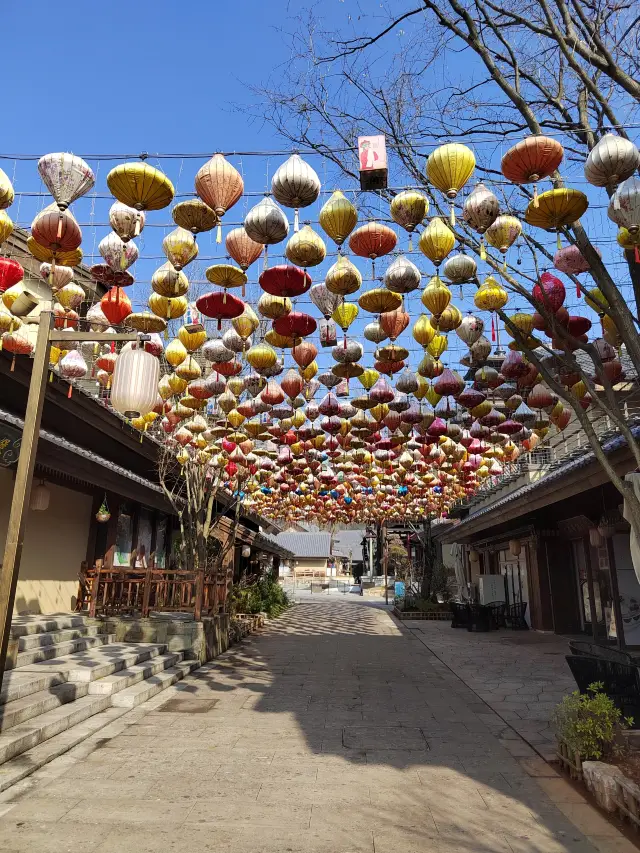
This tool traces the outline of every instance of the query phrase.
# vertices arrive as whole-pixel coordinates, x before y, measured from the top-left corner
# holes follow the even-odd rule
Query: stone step
[[[100,620],[81,614],[49,614],[51,615],[13,616],[10,636],[13,640],[23,636],[34,634],[54,632],[70,628],[100,625]]]
[[[95,625],[89,626],[84,625],[74,628],[66,629],[54,632],[44,633],[28,634],[18,638],[18,648],[19,652],[35,649],[46,648],[53,645],[57,645],[84,637],[96,637],[101,631],[101,625]]]
[[[70,703],[46,712],[31,720],[15,727],[0,735],[0,765],[5,762],[50,739],[111,706],[111,696],[90,696],[86,695]]]
[[[45,765],[64,754],[127,712],[126,708],[118,708],[110,707],[79,724],[22,753],[13,759],[0,766],[0,792],[3,792]]]
[[[33,672],[18,670],[9,670],[4,672],[0,697],[0,706],[6,703],[15,701],[31,694],[50,689],[67,681],[65,673],[40,674]]]
[[[133,686],[116,693],[112,698],[112,706],[131,709],[146,701],[155,695],[188,675],[201,664],[195,660],[181,662],[175,666],[162,671]]]
[[[22,668],[21,672],[56,675],[69,682],[88,682],[100,679],[165,652],[166,644],[113,643],[103,647],[37,662]]]
[[[77,682],[79,683],[64,683],[23,697],[0,706],[0,732],[4,732],[25,722],[65,704],[72,702],[86,695],[88,691],[88,683]]]
[[[88,690],[90,695],[113,695],[181,662],[183,657],[182,653],[176,652],[159,655],[141,663],[135,664],[106,677],[90,682]]]
[[[15,664],[14,669],[20,669],[39,662],[60,658],[67,655],[100,646],[105,646],[114,641],[116,635],[98,634],[94,636],[82,637],[64,642],[48,645],[38,648],[34,648],[18,653]]]

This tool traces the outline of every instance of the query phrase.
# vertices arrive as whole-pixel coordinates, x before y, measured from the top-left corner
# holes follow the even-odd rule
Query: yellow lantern
[[[608,301],[597,287],[589,290],[585,296],[585,301],[587,305],[599,315],[603,316],[609,307]]]
[[[422,347],[427,347],[437,332],[433,328],[427,314],[421,314],[413,327],[412,332],[414,338]]]
[[[14,226],[11,219],[5,210],[0,210],[0,244],[9,237],[13,231]],[[0,186],[0,196],[2,191]]]
[[[168,383],[172,391],[172,393],[176,395],[182,393],[187,387],[188,381],[175,373],[171,373],[168,378]]]
[[[373,387],[378,380],[380,376],[379,372],[371,368],[367,368],[359,375],[358,379],[364,388],[368,391]]]
[[[412,234],[416,227],[422,223],[429,209],[429,201],[425,195],[415,190],[406,190],[399,193],[392,199],[390,207],[390,212],[394,221],[409,232],[409,241],[408,250],[413,251]]]
[[[603,336],[610,345],[619,348],[622,344],[623,340],[613,319],[608,314],[601,317],[603,332]]]
[[[165,350],[165,357],[168,363],[174,368],[183,362],[188,357],[188,350],[181,340],[176,338],[169,343]]]
[[[485,237],[490,246],[498,250],[504,257],[504,266],[506,270],[506,253],[510,247],[515,242],[522,232],[522,226],[520,222],[516,217],[509,215],[499,215],[485,233]]]
[[[6,173],[0,168],[0,210],[3,210],[9,207],[13,202],[15,197],[15,193],[10,180]]]
[[[508,302],[508,295],[506,291],[495,278],[488,276],[477,291],[474,297],[474,304],[479,310],[490,311],[496,311],[501,309]]]
[[[359,298],[358,303],[361,308],[371,313],[379,314],[394,311],[402,305],[402,297],[398,294],[391,291],[384,287],[382,288],[374,288],[362,294]]]
[[[448,349],[448,341],[446,335],[436,334],[427,346],[427,351],[434,359],[438,360],[443,353]]]
[[[529,338],[533,332],[534,326],[533,327],[534,319],[533,315],[520,312],[513,315],[509,318],[512,324],[517,328],[519,333],[525,338]],[[512,338],[516,336],[514,334],[508,325],[505,327],[507,332]]]
[[[455,236],[449,227],[438,217],[434,217],[426,228],[422,233],[419,240],[419,247],[423,254],[433,262],[437,268],[453,249],[455,245]]]
[[[344,302],[335,309],[331,317],[345,333],[356,318],[359,312],[358,306],[353,303]]]
[[[178,338],[189,353],[195,352],[204,344],[207,339],[207,335],[206,331],[202,325],[196,323],[181,326],[177,334]]]
[[[577,221],[584,214],[588,207],[588,200],[586,194],[571,188],[556,188],[539,194],[536,206],[533,200],[529,203],[525,212],[525,220],[528,224],[545,229],[553,229],[558,231],[557,241],[559,250],[561,248],[560,229]]]
[[[274,347],[281,349],[293,348],[302,342],[302,338],[295,338],[281,335],[271,328],[265,335],[265,341]]]
[[[421,299],[423,304],[434,316],[437,319],[448,306],[451,299],[451,292],[448,287],[444,284],[438,275],[432,277],[422,294]]]
[[[295,233],[288,242],[285,251],[286,256],[292,263],[305,268],[315,266],[323,262],[326,256],[326,247],[320,236],[307,223],[302,229]]]
[[[626,227],[619,227],[616,239],[619,245],[626,250],[636,250],[640,244],[640,231],[631,234]],[[0,214],[0,237],[1,235],[1,212]],[[638,262],[637,257],[635,262]]]
[[[258,302],[257,307],[261,315],[269,319],[274,320],[286,315],[290,313],[292,309],[292,301],[287,297],[278,297],[267,293],[263,293]]]
[[[72,267],[79,265],[83,257],[83,251],[79,248],[74,250],[58,252],[54,253],[51,249],[43,247],[31,236],[27,240],[27,249],[33,257],[42,262],[51,263],[55,260],[56,265]]]
[[[246,360],[255,370],[261,372],[269,369],[275,365],[277,361],[277,355],[274,349],[266,343],[260,343],[251,347],[246,354]]]
[[[173,199],[175,192],[172,182],[159,170],[144,162],[129,162],[117,166],[107,174],[107,186],[116,199],[124,204],[137,210],[154,210],[161,209],[169,205]]]
[[[432,325],[442,333],[447,333],[459,327],[462,322],[462,314],[456,305],[451,304],[437,317],[431,317]]]
[[[188,301],[184,296],[178,297],[164,297],[154,292],[150,296],[148,302],[149,307],[156,316],[166,319],[176,319],[184,315],[188,306]]]
[[[181,378],[188,381],[192,381],[200,377],[202,373],[202,371],[199,365],[192,356],[188,356],[185,360],[176,367],[175,374]]]
[[[386,417],[389,412],[389,405],[382,403],[373,407],[370,411],[372,417],[378,424]]]
[[[236,410],[238,409],[232,409],[227,415],[227,419],[230,424],[236,429],[246,420],[245,416]]]
[[[343,256],[339,256],[337,261],[327,272],[325,279],[325,286],[331,293],[346,296],[355,292],[359,289],[362,283],[362,277],[359,271],[349,259]]]
[[[233,327],[240,337],[246,340],[259,326],[259,320],[257,316],[250,305],[246,304],[243,313],[239,316],[232,319],[232,325]]]
[[[183,296],[187,293],[189,285],[189,281],[184,273],[175,269],[171,263],[167,261],[152,274],[151,283],[153,291],[163,297],[173,298]]]
[[[451,202],[451,225],[455,226],[455,218],[453,201],[458,193],[471,177],[474,171],[476,163],[474,154],[467,146],[457,143],[448,143],[435,149],[428,158],[426,172],[430,182],[440,190]]]
[[[172,210],[172,218],[177,225],[195,234],[210,231],[218,223],[218,218],[215,212],[207,205],[199,199],[190,199],[177,204]]]
[[[311,381],[318,372],[318,366],[316,361],[314,360],[305,368],[299,368],[299,372],[303,379],[307,382]]]
[[[327,235],[340,247],[356,226],[358,219],[356,208],[344,195],[340,190],[336,190],[320,210],[319,219],[320,225]]]
[[[168,260],[178,272],[197,257],[198,253],[198,247],[194,236],[184,228],[178,227],[164,237],[162,244],[163,249]]]

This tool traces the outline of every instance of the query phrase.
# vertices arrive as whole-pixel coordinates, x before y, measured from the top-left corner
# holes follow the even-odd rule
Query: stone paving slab
[[[122,717],[0,796],[0,849],[15,853],[48,853],[81,850],[93,853],[347,853],[593,853],[630,853],[627,839],[547,764],[487,705],[414,632],[395,623],[386,609],[370,602],[328,598],[320,602],[305,601],[230,652]],[[500,679],[487,667],[488,678],[500,685]],[[517,692],[513,673],[506,688]]]

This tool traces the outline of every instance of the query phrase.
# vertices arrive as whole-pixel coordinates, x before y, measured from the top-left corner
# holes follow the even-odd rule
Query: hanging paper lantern
[[[274,366],[277,361],[277,355],[273,348],[263,343],[254,346],[249,349],[246,354],[246,360],[256,371],[261,372]]]
[[[516,217],[509,215],[500,215],[488,229],[485,233],[486,240],[491,246],[499,251],[505,257],[508,250],[522,233],[522,226],[520,222]],[[506,265],[506,256],[505,258],[505,267]]]
[[[505,153],[502,159],[501,168],[503,175],[510,181],[517,184],[534,183],[534,189],[533,204],[536,208],[538,199],[536,183],[541,180],[553,174],[559,166],[563,158],[564,151],[562,146],[557,140],[541,135],[532,135],[519,142]]]
[[[438,217],[434,217],[426,228],[422,233],[419,240],[419,247],[423,254],[425,255],[438,267],[454,248],[455,242],[455,236],[449,227]]]
[[[30,355],[33,351],[34,347],[24,327],[16,327],[12,331],[8,331],[3,334],[1,339],[2,349],[14,355]]]
[[[109,221],[113,230],[121,240],[125,243],[138,236],[144,228],[145,220],[145,216],[144,212],[137,210],[116,200],[109,210]]]
[[[310,276],[303,270],[297,267],[288,265],[278,265],[262,272],[259,278],[260,287],[266,292],[278,297],[295,297],[304,293],[310,288],[312,281]]]
[[[454,305],[450,303],[438,317],[433,316],[430,323],[440,332],[447,333],[457,328],[462,323],[462,315],[459,309]]]
[[[332,356],[334,360],[340,363],[353,363],[357,362],[362,358],[363,352],[362,346],[358,341],[352,340],[345,340],[343,343],[338,344],[332,348]]]
[[[557,251],[554,256],[554,265],[556,269],[567,274],[576,275],[590,270],[590,266],[577,246],[572,244]]]
[[[339,294],[335,294],[328,290],[325,284],[318,284],[311,287],[309,294],[311,300],[321,312],[325,318],[329,318],[337,307],[341,304],[342,298]]]
[[[292,350],[292,355],[297,364],[304,370],[312,364],[318,353],[318,351],[314,344],[304,341]],[[309,378],[313,378],[311,375]]]
[[[392,200],[390,206],[390,212],[394,221],[410,233],[408,249],[412,251],[412,241],[411,236],[416,227],[422,223],[429,209],[429,202],[426,196],[415,190],[406,190],[397,194]]]
[[[111,325],[120,325],[128,315],[132,313],[132,306],[128,297],[122,288],[116,287],[112,287],[101,299],[100,303],[103,313]]]
[[[257,243],[267,246],[279,243],[287,237],[289,230],[289,225],[286,216],[280,207],[270,197],[265,197],[247,213],[244,222],[244,228],[250,239]]]
[[[14,226],[12,221],[8,214],[3,210],[0,209],[0,244],[6,240],[11,234],[13,232]]]
[[[181,227],[178,227],[164,237],[162,244],[163,251],[174,268],[179,271],[197,257],[198,253],[198,247],[194,237],[191,232]]]
[[[423,304],[434,316],[437,319],[448,306],[451,299],[451,291],[443,283],[437,274],[429,282],[422,294],[421,299]]]
[[[375,222],[370,222],[354,231],[349,240],[349,247],[357,256],[369,258],[374,262],[376,258],[386,255],[395,248],[397,241],[395,233],[388,226]]]
[[[379,322],[381,327],[392,342],[408,327],[410,320],[410,316],[403,308],[401,304],[399,307],[380,313]]]
[[[5,292],[6,290],[22,281],[24,276],[24,270],[21,264],[14,259],[6,257],[0,257],[0,293]]]
[[[244,272],[259,258],[262,253],[264,248],[262,244],[251,239],[247,233],[243,226],[230,230],[225,239],[225,243],[227,251],[231,258],[236,261]]]
[[[71,380],[84,378],[88,372],[88,368],[85,360],[80,352],[76,349],[72,349],[65,354],[63,358],[59,360],[58,365],[59,373],[64,379]]]
[[[481,318],[469,314],[463,318],[460,324],[456,329],[456,334],[467,346],[471,347],[481,338],[484,328],[484,323]]]
[[[151,283],[153,291],[163,297],[179,297],[183,296],[187,293],[189,286],[189,282],[185,274],[176,270],[171,263],[167,261],[152,274]]]
[[[387,311],[393,311],[402,305],[402,298],[397,294],[390,291],[385,288],[374,288],[360,295],[358,302],[359,306],[370,313],[380,314]]]
[[[409,260],[403,256],[400,256],[390,264],[385,273],[383,278],[385,286],[391,291],[400,294],[404,294],[412,292],[420,286],[421,278],[421,274],[417,267]]]
[[[331,293],[342,296],[346,296],[356,292],[360,287],[362,283],[362,277],[359,271],[349,259],[343,256],[339,256],[337,261],[327,272],[325,279],[325,286]]]
[[[427,347],[435,335],[436,331],[431,324],[429,317],[425,314],[422,313],[414,325],[412,332],[414,338],[422,347]]]
[[[54,265],[47,263],[42,263],[40,267],[40,275],[50,286],[54,292],[64,287],[72,281],[74,277],[74,272],[72,268],[60,265]]]
[[[525,212],[525,221],[535,227],[558,230],[577,221],[584,214],[588,207],[588,200],[585,194],[572,188],[558,188],[544,192],[537,197],[537,205],[533,200],[529,203]],[[558,248],[561,248],[559,232],[558,234]]]
[[[11,182],[5,172],[0,168],[0,210],[3,210],[11,206],[15,197],[15,193]]]
[[[221,242],[221,232],[220,221],[224,214],[241,198],[244,191],[244,183],[241,175],[225,158],[221,153],[217,153],[206,163],[200,168],[195,177],[195,186],[196,192],[205,203],[217,215],[219,225],[217,237],[217,242]]]
[[[194,235],[210,231],[218,222],[218,216],[209,206],[199,199],[192,199],[176,204],[172,210],[172,218],[177,225]]]
[[[82,241],[82,235],[81,230],[71,212],[65,209],[60,211],[55,204],[47,207],[36,216],[31,226],[32,237],[39,245],[55,254],[74,251],[78,249]]]
[[[192,353],[198,350],[204,344],[207,339],[207,335],[206,331],[202,325],[197,323],[189,323],[191,324],[181,326],[178,331],[177,336],[178,341],[181,343],[185,350],[185,358],[187,353]]]
[[[496,196],[480,182],[470,194],[463,207],[463,217],[472,229],[481,235],[480,244],[480,256],[483,261],[486,257],[483,237],[486,231],[495,221],[499,214],[499,202]]]
[[[292,312],[278,319],[273,322],[273,327],[276,333],[286,336],[293,337],[306,337],[314,333],[318,325],[314,318],[309,315],[302,312],[292,311]]]
[[[56,297],[63,307],[69,309],[75,309],[82,303],[85,298],[85,292],[82,287],[72,282],[59,289],[56,294]]]
[[[110,400],[111,406],[126,417],[130,418],[143,416],[152,411],[157,401],[157,390],[159,378],[159,360],[142,348],[130,349],[125,348],[120,354],[116,362],[112,382]]]
[[[363,334],[366,339],[378,344],[383,341],[388,337],[386,333],[382,328],[378,320],[374,320],[374,321],[366,325],[363,331]]]
[[[488,276],[481,285],[474,296],[474,304],[479,310],[490,311],[496,311],[501,309],[508,302],[508,295],[506,291],[495,278]]]
[[[76,155],[65,153],[53,153],[43,156],[38,162],[38,170],[43,181],[54,198],[59,210],[64,211],[73,201],[87,193],[95,185],[95,177],[91,169],[86,162]]]
[[[471,256],[462,253],[453,256],[447,260],[443,268],[444,275],[451,282],[457,284],[462,284],[470,281],[475,278],[477,271],[477,265],[475,261]]]
[[[116,233],[110,232],[106,237],[101,240],[98,246],[98,250],[109,268],[115,271],[124,271],[134,263],[138,259],[139,253],[136,244],[131,241],[125,243]]]
[[[64,251],[55,249],[39,244],[32,235],[27,240],[27,248],[31,255],[37,260],[43,262],[52,262],[55,260],[56,265],[59,264],[71,267],[77,266],[82,260],[83,254],[80,248],[68,251]],[[67,210],[64,214],[70,216],[70,214]]]
[[[257,316],[249,304],[245,304],[242,314],[232,319],[232,325],[235,331],[245,340],[259,327],[260,322]]]
[[[336,190],[320,210],[319,219],[320,225],[327,235],[340,247],[356,226],[358,218],[356,209],[340,190]]]
[[[170,204],[173,199],[175,191],[172,182],[161,171],[146,163],[140,162],[129,162],[117,166],[107,174],[107,185],[110,191],[116,199],[124,204],[137,210],[156,210],[164,208]]]
[[[359,312],[358,306],[353,303],[344,302],[337,307],[332,314],[332,318],[345,333],[351,324],[353,323]]]
[[[86,320],[89,322],[91,331],[103,331],[110,323],[104,314],[101,304],[98,302],[89,308],[86,315]]]
[[[286,207],[294,208],[295,212],[294,223],[294,231],[298,231],[298,214],[299,208],[309,206],[318,199],[321,186],[317,173],[297,154],[293,154],[287,161],[279,166],[273,177],[271,186],[273,195],[278,202]]]
[[[609,218],[620,227],[626,228],[631,235],[636,235],[640,229],[640,179],[636,177],[630,177],[619,186],[610,201],[608,211]]]
[[[428,157],[426,170],[428,179],[436,187],[451,201],[451,226],[455,225],[455,219],[453,201],[458,193],[465,185],[472,175],[476,165],[474,154],[468,147],[458,143],[448,143],[435,149]]]
[[[267,293],[263,293],[258,302],[257,307],[261,315],[269,319],[274,320],[289,313],[292,309],[292,305],[291,300],[287,297],[277,297]]]
[[[205,272],[207,280],[216,285],[226,288],[243,287],[243,292],[247,282],[247,274],[240,268],[230,264],[217,264],[207,268]]]
[[[168,320],[172,319],[176,319],[184,315],[188,306],[188,301],[184,296],[174,297],[165,297],[154,292],[149,296],[148,305],[152,312],[157,316]]]
[[[240,299],[224,291],[214,291],[199,297],[196,301],[196,308],[204,315],[218,320],[218,328],[221,328],[221,323],[223,319],[230,319],[240,316],[243,312],[245,308],[245,303]]]
[[[607,132],[596,144],[589,154],[584,166],[585,179],[591,184],[598,187],[614,187],[632,176],[637,170],[640,165],[640,152],[635,144],[629,140]]]
[[[532,296],[535,302],[539,305],[554,313],[562,306],[565,299],[566,293],[565,288],[561,280],[554,276],[550,272],[546,272],[541,275],[539,282],[534,285],[532,292]]]
[[[302,229],[293,235],[288,241],[285,252],[286,256],[291,262],[304,268],[316,266],[324,261],[326,254],[326,247],[319,235],[314,232],[310,225],[305,225]]]

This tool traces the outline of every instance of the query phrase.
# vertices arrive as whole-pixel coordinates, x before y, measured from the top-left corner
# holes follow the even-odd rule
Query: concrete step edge
[[[200,664],[196,661],[181,662],[178,666],[169,668],[133,686],[119,692],[112,697],[112,703],[114,707],[125,707],[131,709],[146,701],[183,678]]]
[[[16,700],[0,706],[0,732],[4,733],[19,725],[23,724],[51,710],[72,702],[87,695],[88,689],[87,684],[79,683],[65,683],[33,693]]]
[[[126,713],[128,709],[110,707],[84,721],[28,750],[0,766],[0,792],[3,792],[45,765],[69,751],[95,733]]]
[[[48,648],[50,646],[72,641],[86,637],[94,637],[98,635],[102,626],[96,625],[83,625],[66,629],[55,632],[40,633],[25,635],[18,639],[18,648],[19,652],[28,651],[34,649]]]
[[[134,685],[145,679],[181,662],[183,655],[179,652],[158,655],[140,663],[133,664],[123,669],[97,680],[90,682],[88,691],[90,695],[114,695],[122,690]]]
[[[67,656],[79,651],[111,644],[115,638],[115,634],[99,634],[94,636],[81,637],[70,641],[52,645],[17,653],[15,669],[21,669],[27,666],[44,661]]]
[[[74,653],[64,656],[34,663],[22,668],[17,672],[32,673],[54,673],[58,672],[68,681],[92,681],[102,678],[127,667],[164,653],[167,644],[131,644],[123,643],[111,645],[110,654],[102,653],[100,647],[96,647],[94,657],[90,658],[76,658]]]
[[[32,694],[58,686],[67,682],[66,675],[62,673],[40,674],[36,672],[25,672],[14,670],[7,670],[4,674],[2,691],[0,695],[0,706],[23,698]]]
[[[97,625],[101,625],[101,620],[80,614],[71,614],[67,615],[53,615],[29,622],[20,623],[18,618],[12,623],[10,635],[12,639],[17,639],[23,636],[41,633],[49,633],[53,631],[82,626]]]

